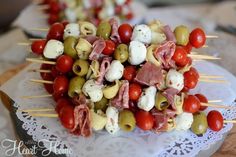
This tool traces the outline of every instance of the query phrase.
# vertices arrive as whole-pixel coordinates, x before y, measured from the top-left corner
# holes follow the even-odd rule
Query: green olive
[[[94,106],[95,111],[100,110],[104,111],[105,112],[108,106],[108,98],[107,100],[104,96],[100,101],[96,102]]]
[[[85,82],[85,79],[81,77],[77,76],[71,79],[69,84],[68,95],[71,97],[73,97],[81,93],[82,92],[82,88]]]
[[[208,127],[207,119],[205,114],[202,112],[200,112],[193,115],[193,122],[191,126],[191,128],[192,132],[196,134],[196,135],[200,135],[206,132]]]
[[[77,43],[77,39],[74,37],[71,36],[67,37],[64,41],[64,53],[71,57],[75,59],[77,58],[77,52],[75,48],[75,47]]]
[[[85,76],[88,72],[89,68],[89,64],[88,61],[79,59],[80,60],[76,60],[73,65],[72,69],[75,74],[79,76]]]
[[[112,29],[112,28],[108,21],[104,21],[102,22],[98,25],[97,32],[97,36],[101,37],[107,40],[109,39]]]
[[[134,129],[136,125],[136,121],[134,115],[131,111],[127,110],[124,110],[120,112],[119,115],[119,127],[124,131],[130,132],[130,131],[134,130]]]
[[[159,91],[156,95],[155,100],[155,105],[156,109],[160,110],[161,111],[168,108],[170,104],[168,103],[166,97],[164,97]]]
[[[123,63],[128,60],[128,54],[129,56],[128,51],[128,46],[125,44],[122,44],[118,45],[114,53],[114,57],[115,59],[121,61],[119,62]]]
[[[189,40],[189,31],[187,27],[182,25],[178,26],[177,26],[174,31],[175,36],[176,40],[176,42],[179,46],[180,45],[186,46],[188,44]]]

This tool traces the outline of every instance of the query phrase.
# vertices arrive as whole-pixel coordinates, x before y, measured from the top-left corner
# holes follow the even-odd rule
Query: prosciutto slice
[[[167,41],[169,42],[165,42],[158,47],[157,48],[155,52],[154,53],[155,58],[162,63],[162,65],[165,69],[174,68],[175,68],[175,64],[173,60],[171,60],[171,59],[174,54],[176,46],[174,42],[172,41]]]
[[[121,41],[118,31],[118,26],[119,28],[118,23],[118,21],[114,18],[113,18],[109,20],[109,22],[112,28],[112,30],[111,34],[110,39],[117,43],[121,43]]]
[[[165,98],[166,96],[166,98],[168,102],[171,106],[173,110],[176,110],[175,101],[174,100],[175,94],[176,96],[179,92],[177,89],[173,88],[167,88],[162,94]]]
[[[74,98],[73,99],[73,103],[76,105],[74,109],[74,119],[75,125],[71,132],[72,133],[76,135],[80,135],[86,137],[90,136],[92,134],[91,119],[90,113],[89,109],[87,105],[88,103],[86,97],[82,94],[80,94],[80,95]]]
[[[151,110],[151,114],[152,114],[154,118],[154,122],[153,131],[157,133],[160,132],[162,132],[167,131],[168,127],[168,119],[170,118],[174,118],[175,114],[175,112],[171,110],[167,109],[163,111],[158,111],[158,110],[154,108],[154,109]]]
[[[166,35],[167,41],[174,41],[172,42],[176,43],[176,39],[174,34],[169,25],[167,25],[163,27],[164,34]]]
[[[129,82],[126,80],[124,80],[123,83],[120,88],[117,96],[111,100],[111,104],[115,107],[119,109],[129,108]]]
[[[110,66],[110,63],[112,59],[111,57],[104,57],[101,64],[99,74],[99,76],[96,81],[96,84],[101,85],[103,83],[104,77]]]
[[[96,8],[101,7],[102,3],[103,5],[103,0],[89,0],[91,7],[92,8]]]
[[[93,49],[89,56],[89,59],[92,60],[98,60],[100,56],[106,45],[104,40],[100,38],[101,39],[96,40],[93,44]]]
[[[141,84],[149,86],[151,86],[159,84],[159,85],[163,83],[164,81],[163,75],[162,72],[162,68],[157,66],[150,62],[146,62],[138,72],[134,80],[140,83]]]

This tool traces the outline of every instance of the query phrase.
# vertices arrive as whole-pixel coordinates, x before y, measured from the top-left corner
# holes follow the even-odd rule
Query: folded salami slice
[[[129,108],[129,82],[126,80],[124,80],[120,88],[117,96],[113,99],[112,98],[111,105],[119,109]]]
[[[112,28],[111,37],[110,35],[111,40],[112,40],[117,43],[121,43],[121,41],[118,31],[118,26],[119,28],[118,21],[114,18],[113,18],[109,20],[109,22]]]
[[[174,42],[172,41],[167,41],[169,42],[165,42],[158,47],[154,53],[154,55],[156,58],[157,59],[161,62],[163,67],[166,69],[172,68],[176,68],[175,65],[174,61],[171,58],[173,57],[175,50],[176,46]]]
[[[140,83],[141,84],[149,86],[158,85],[163,84],[164,80],[162,72],[162,68],[157,66],[150,62],[146,62],[138,72],[134,80]]]
[[[97,40],[93,43],[93,49],[89,56],[89,60],[98,60],[104,49],[106,45],[105,41],[103,40],[105,39],[101,39],[101,38]]]
[[[101,85],[103,83],[104,77],[110,66],[110,63],[112,59],[111,57],[104,57],[101,64],[99,74],[99,76],[96,81],[96,84]]]

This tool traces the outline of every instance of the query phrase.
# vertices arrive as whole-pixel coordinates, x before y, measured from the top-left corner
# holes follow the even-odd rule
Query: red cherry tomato
[[[189,88],[187,89],[192,89],[196,87],[197,83],[198,83],[199,75],[196,69],[192,67],[191,66],[190,70],[184,73],[184,83],[185,87]]]
[[[141,95],[142,91],[142,89],[140,85],[136,83],[132,83],[131,85],[130,83],[129,90],[129,99],[135,101],[137,101]]]
[[[53,66],[51,69],[51,73],[54,78],[57,78],[55,77],[59,76],[63,75],[63,73],[57,70],[56,66]]]
[[[150,113],[146,111],[141,110],[137,112],[136,111],[135,117],[137,126],[141,129],[144,130],[151,130],[153,128],[154,122],[154,118],[151,113]]]
[[[135,78],[136,74],[136,70],[135,66],[126,66],[124,70],[123,77],[125,79],[129,81],[131,81]]]
[[[57,14],[49,14],[48,20],[48,24],[52,25],[53,24],[59,21],[59,15]]]
[[[32,52],[38,55],[42,55],[43,53],[43,51],[47,42],[46,40],[38,40],[34,41],[31,45],[31,48]]]
[[[116,14],[120,14],[122,11],[122,6],[121,5],[117,5],[115,8],[115,12]]]
[[[182,47],[186,50],[186,51],[189,55],[190,54],[192,49],[192,46],[190,42],[185,46]]]
[[[58,2],[54,1],[53,1],[51,3],[50,1],[49,8],[50,8],[49,11],[50,13],[55,14],[59,14],[60,10],[61,12],[60,4]]]
[[[187,54],[186,50],[182,47],[181,46],[177,46],[175,50],[175,52],[172,58],[175,62],[177,66],[183,67],[184,66],[188,63],[187,60]]]
[[[46,91],[50,94],[53,94],[54,90],[53,89],[53,85],[51,84],[44,84],[44,87]]]
[[[130,42],[132,34],[133,29],[131,25],[127,24],[123,24],[119,26],[118,31],[119,35],[123,44],[124,42],[126,44]]]
[[[47,40],[53,39],[58,40],[63,40],[64,28],[63,24],[59,23],[56,23],[52,24],[47,35]]]
[[[73,60],[70,56],[66,55],[62,55],[59,57],[58,58],[56,62],[56,69],[61,72],[64,73],[70,72],[72,68],[73,64]]]
[[[54,78],[51,74],[51,73],[40,72],[41,78],[44,80],[51,80],[49,81],[54,80]],[[51,70],[52,66],[53,65],[47,64],[41,64],[40,69],[41,70]]]
[[[219,111],[213,110],[209,112],[207,116],[207,120],[209,128],[214,131],[220,131],[223,127],[223,117],[222,115]]]
[[[200,94],[195,94],[195,95],[199,100],[201,103],[208,103],[208,101],[206,97],[204,95]],[[200,109],[200,111],[202,111],[206,109],[208,107],[206,106],[202,106],[201,104]]]
[[[68,90],[69,83],[68,79],[64,76],[59,76],[55,78],[53,85],[54,93],[59,94],[63,94],[67,92]]]
[[[74,108],[71,106],[67,105],[65,106],[61,109],[59,114],[59,118],[63,126],[68,129],[73,129],[75,124],[74,119]]]
[[[194,113],[198,112],[200,108],[201,104],[199,100],[196,96],[192,95],[188,95],[184,100],[183,109],[185,112]]]
[[[133,17],[134,16],[132,12],[129,12],[129,13],[125,15],[125,16],[127,20],[131,20]]]
[[[206,36],[204,32],[201,28],[197,28],[193,30],[190,34],[189,39],[192,46],[196,48],[200,48],[201,47],[205,44],[206,40]]]
[[[105,41],[106,45],[102,53],[105,55],[111,55],[115,50],[116,45],[115,44],[112,40],[107,40]]]
[[[58,99],[55,110],[56,110],[57,113],[60,113],[60,110],[65,106],[70,106],[71,104],[71,102],[66,98],[62,98]]]
[[[66,93],[57,93],[53,92],[52,95],[53,98],[56,103],[59,99],[60,99],[65,97]]]

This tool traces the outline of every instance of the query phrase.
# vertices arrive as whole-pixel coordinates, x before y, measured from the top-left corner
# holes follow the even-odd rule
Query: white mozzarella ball
[[[63,43],[57,40],[51,39],[53,40],[49,40],[46,45],[43,51],[44,58],[45,57],[49,59],[55,59],[59,56],[63,54],[64,50],[64,46]]]
[[[138,41],[131,41],[129,47],[129,57],[128,62],[129,60],[130,64],[134,65],[138,65],[145,61],[147,52],[147,50],[144,44]]]
[[[123,75],[124,67],[119,60],[113,60],[110,66],[110,67],[105,75],[106,80],[110,82],[114,82],[115,80],[119,80],[122,76]]]
[[[133,41],[139,41],[145,44],[150,44],[151,42],[152,36],[151,29],[149,28],[150,27],[144,24],[140,24],[142,25],[136,25],[134,28],[131,39]]]
[[[154,86],[149,86],[151,87],[146,88],[142,94],[138,101],[138,104],[137,104],[139,108],[145,110],[145,111],[149,111],[154,107],[155,103],[155,97],[157,90]]]
[[[116,4],[118,5],[122,5],[127,1],[125,0],[115,0]]]
[[[107,121],[107,122],[105,126],[105,128],[110,134],[114,134],[120,130],[118,123],[119,112],[118,109],[114,108],[116,107],[109,106],[106,111]]]
[[[69,8],[65,9],[65,15],[66,19],[70,22],[76,22],[77,21],[77,17],[76,12],[72,9]]]
[[[79,24],[75,23],[71,23],[67,24],[64,30],[64,36],[63,37],[64,39],[68,37],[69,36],[74,36],[72,37],[78,38],[80,34]]]
[[[102,86],[101,85],[97,85],[94,80],[88,80],[88,82],[87,80],[83,86],[82,90],[85,95],[90,97],[90,100],[93,102],[97,102],[101,100],[103,96]]]
[[[183,74],[180,73],[173,69],[172,69],[167,73],[166,80],[166,85],[167,87],[171,87],[177,89],[179,91],[181,91],[183,89],[184,85],[184,79]]]
[[[176,120],[176,130],[180,130],[178,131],[185,130],[189,130],[187,129],[191,128],[191,126],[193,122],[193,115],[190,113],[185,112],[181,113],[181,114],[177,116],[175,120]]]

